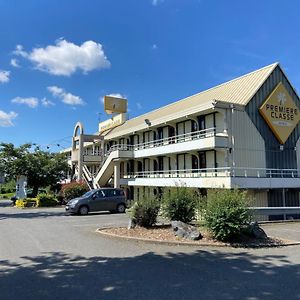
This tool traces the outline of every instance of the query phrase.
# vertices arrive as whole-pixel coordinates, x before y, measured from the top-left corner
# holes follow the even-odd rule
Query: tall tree
[[[54,185],[61,180],[66,178],[67,174],[69,168],[65,156],[62,154],[43,151],[38,147],[33,148],[33,144],[25,144],[15,148],[14,145],[10,143],[0,143],[0,170],[10,179],[15,179],[19,175],[27,175],[28,185],[33,188],[33,194],[36,195],[39,187],[44,187]]]

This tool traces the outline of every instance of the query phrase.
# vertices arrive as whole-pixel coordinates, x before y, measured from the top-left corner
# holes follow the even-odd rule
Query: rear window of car
[[[122,190],[114,189],[110,189],[112,190],[105,190],[104,192],[107,198],[108,197],[118,196],[122,196],[124,195],[124,191]]]

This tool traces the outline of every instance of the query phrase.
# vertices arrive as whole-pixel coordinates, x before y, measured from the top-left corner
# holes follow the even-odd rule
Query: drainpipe
[[[235,105],[231,104],[231,147],[232,161],[232,165],[233,171],[235,174],[235,169],[234,171],[235,165],[234,148],[234,143],[235,143],[234,139],[233,130],[233,125],[234,121],[233,123],[234,113],[234,106]]]
[[[282,191],[282,197],[283,203],[283,207],[286,207],[286,203],[285,192],[285,188],[283,188]],[[284,220],[286,220],[286,215],[284,212],[283,218],[284,216]]]

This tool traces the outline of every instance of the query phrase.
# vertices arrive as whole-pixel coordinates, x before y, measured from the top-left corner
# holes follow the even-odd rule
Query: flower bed
[[[210,233],[203,227],[199,228],[201,233],[203,236],[202,240],[193,241],[181,238],[175,236],[172,229],[170,225],[158,225],[148,229],[141,227],[136,227],[132,229],[122,228],[111,228],[99,229],[98,232],[115,237],[134,239],[141,240],[157,242],[162,242],[178,244],[186,244],[198,246],[218,246],[247,247],[253,248],[262,247],[273,247],[287,245],[291,243],[288,241],[284,241],[277,239],[273,238],[261,239],[257,239],[251,238],[244,236],[230,243],[221,242],[213,239]]]

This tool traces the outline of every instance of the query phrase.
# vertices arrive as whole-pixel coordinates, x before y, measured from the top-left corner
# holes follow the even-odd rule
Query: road
[[[264,249],[204,248],[181,246],[169,246],[149,244],[105,238],[95,232],[95,228],[126,225],[128,221],[126,215],[120,215],[103,213],[84,216],[65,216],[63,208],[21,209],[6,207],[8,201],[0,201],[0,299],[65,299],[194,299],[300,299],[300,289],[299,285],[300,275],[300,246]]]

